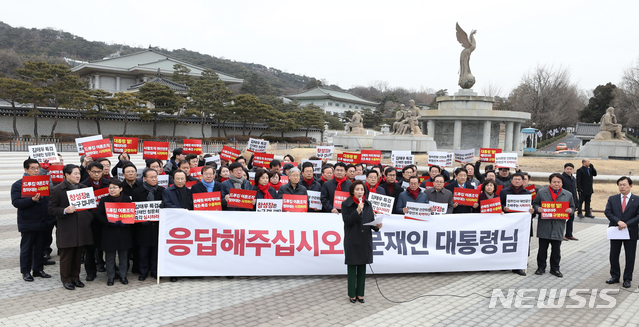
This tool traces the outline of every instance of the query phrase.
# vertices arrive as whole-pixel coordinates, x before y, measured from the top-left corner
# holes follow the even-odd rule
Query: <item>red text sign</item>
[[[202,153],[202,140],[184,139],[183,142],[183,154],[198,154],[198,155]]]
[[[501,153],[502,151],[501,149],[495,148],[480,148],[480,162],[489,162],[494,163],[495,161],[495,154],[497,153]]]
[[[565,220],[569,219],[569,214],[565,211],[570,208],[569,206],[569,202],[563,202],[541,201],[541,208],[545,209],[541,214],[541,219],[561,219]]]
[[[114,223],[121,220],[125,224],[133,224],[135,221],[135,203],[126,203],[110,202],[106,202],[105,205],[105,209],[108,221]]]
[[[256,196],[256,190],[248,190],[238,189],[232,188],[229,194],[228,206],[231,207],[251,209],[254,207],[252,202]]]
[[[536,198],[537,192],[534,184],[532,184],[524,188],[530,192],[532,196],[532,200],[534,200]]]
[[[63,182],[64,178],[63,170],[64,166],[62,165],[51,165],[48,170],[48,174],[50,175],[52,184],[53,183],[59,183]]]
[[[113,152],[119,154],[123,153],[132,154],[137,154],[138,150],[139,138],[117,137],[113,137]]]
[[[282,206],[282,210],[286,212],[307,212],[308,206],[308,197],[305,195],[298,195],[284,194],[282,198],[283,200]]]
[[[495,197],[495,198],[487,200],[484,200],[480,202],[480,212],[483,213],[501,213],[502,209],[501,202],[499,197]]]
[[[360,163],[361,155],[360,153],[353,153],[343,152],[345,153],[338,154],[337,157],[337,162],[342,162],[346,164],[355,164]]]
[[[225,145],[220,153],[220,159],[223,160],[231,162],[235,161],[235,159],[241,154],[240,150],[237,150],[231,147]]]
[[[379,150],[361,150],[361,158],[360,163],[365,164],[377,165],[381,163],[381,151]]]
[[[84,152],[86,156],[89,156],[95,159],[100,158],[105,158],[110,157],[114,154],[112,154],[111,144],[109,139],[100,139],[102,140],[88,141],[83,143]]]
[[[169,157],[169,143],[167,142],[143,141],[143,159],[154,159],[167,160]]]
[[[22,183],[21,198],[36,196],[39,192],[40,196],[49,196],[49,186],[50,180],[49,176],[45,175],[41,175],[37,176],[24,176],[22,179]]]
[[[203,193],[193,193],[193,202],[194,210],[217,211],[221,211],[222,209],[221,199],[221,195],[219,191],[215,192]]]
[[[336,209],[341,209],[341,205],[343,201],[347,199],[350,195],[348,192],[342,191],[337,191],[336,189],[334,196],[334,200],[333,207]]]
[[[253,165],[259,167],[266,168],[264,169],[269,169],[270,167],[270,163],[273,159],[274,158],[274,154],[259,153],[255,153],[254,156],[253,161]]]
[[[476,203],[478,203],[478,197],[482,190],[470,189],[458,188],[454,188],[453,201],[461,205],[468,206],[472,206]]]

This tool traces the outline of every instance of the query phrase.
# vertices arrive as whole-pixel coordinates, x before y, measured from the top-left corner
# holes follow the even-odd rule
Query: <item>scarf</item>
[[[94,190],[95,190],[99,189],[102,184],[104,178],[102,177],[97,183],[90,179],[92,185]]]
[[[178,198],[183,208],[190,210],[193,210],[193,202],[192,195],[190,191],[187,187],[176,187]]]
[[[525,188],[524,189],[523,185],[519,188],[515,188],[511,185],[510,187],[514,194],[518,194],[522,192]]]
[[[491,194],[489,194],[485,192],[483,193],[486,195],[487,199],[493,199],[495,197],[495,193],[494,192]]]
[[[415,190],[411,190],[409,187],[407,190],[410,195],[416,200],[417,200],[417,198],[420,192],[420,189],[419,188]]]
[[[234,187],[234,188],[241,189],[243,184],[244,179],[243,178],[239,179],[235,177],[232,174],[231,176],[230,174],[229,179],[232,183]]]
[[[215,184],[215,181],[209,183],[203,180],[201,180],[202,184],[206,187],[207,191],[208,192],[212,192]]]
[[[227,178],[225,178],[221,177],[220,180],[220,182],[224,182],[225,181],[229,179]]]
[[[365,183],[365,184],[367,187],[369,192],[372,193],[376,193],[377,186],[375,185],[371,187],[368,183]]]
[[[303,180],[308,186],[309,189],[312,184],[313,184],[314,180],[312,177],[310,180],[307,180],[303,178]]]
[[[154,186],[149,185],[147,182],[143,182],[143,185],[144,189],[148,191],[147,197],[147,201],[155,201],[155,193],[156,193],[158,189],[158,185]]]
[[[336,178],[338,177],[334,177],[334,179],[337,183],[336,190],[341,191],[342,191],[341,184],[347,180],[347,177],[345,176],[341,179]]]
[[[276,183],[278,184],[274,184],[270,183],[270,186],[274,188],[277,191],[279,191],[279,189],[282,185],[282,183],[280,182]]]
[[[322,182],[327,182],[327,181],[323,176],[323,175],[319,178],[321,178]]]
[[[264,199],[273,199],[273,198],[269,191],[270,187],[268,183],[266,185],[262,185],[258,183],[257,186],[258,190],[261,191],[264,195]]]
[[[562,189],[560,187],[560,189],[556,191],[554,190],[549,186],[550,193],[553,200],[553,202],[557,202],[556,201],[558,197],[561,192]]]
[[[75,190],[80,188],[79,185],[80,184],[72,184],[65,179],[63,183],[66,183],[68,189]]]
[[[359,199],[353,196],[352,195],[353,202],[358,205],[360,204],[360,203]]]

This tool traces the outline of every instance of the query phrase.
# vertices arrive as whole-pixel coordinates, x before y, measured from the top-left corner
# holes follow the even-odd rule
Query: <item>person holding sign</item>
[[[625,253],[625,267],[623,277],[623,288],[630,288],[634,267],[637,241],[639,237],[639,197],[631,193],[632,185],[632,180],[628,177],[624,176],[616,180],[620,194],[616,195],[610,196],[607,202],[605,210],[605,214],[609,221],[609,227],[616,227],[620,230],[627,229],[629,237],[629,239],[620,240],[610,239],[610,254],[609,258],[611,266],[610,273],[612,277],[605,282],[608,284],[618,283],[621,276],[620,270],[619,257],[622,245],[623,245]]]
[[[221,191],[220,183],[217,183],[215,180],[216,173],[214,167],[209,165],[206,165],[201,168],[202,178],[199,182],[192,186],[191,191],[192,194],[199,193],[207,193],[212,192]]]
[[[408,212],[408,208],[406,208],[406,203],[410,202],[425,203],[429,203],[429,200],[427,196],[419,187],[419,176],[411,176],[408,180],[409,184],[408,188],[399,195],[394,211],[395,214],[404,214]]]
[[[482,185],[482,191],[480,194],[478,199],[480,203],[485,200],[489,200],[495,198],[496,194],[495,192],[497,186],[495,181],[490,179],[486,179]]]
[[[131,203],[130,199],[123,194],[123,183],[116,179],[112,179],[109,183],[109,194],[101,199],[96,214],[97,221],[102,224],[101,233],[101,240],[99,247],[105,252],[105,266],[107,274],[107,286],[113,286],[115,277],[115,264],[116,252],[119,260],[118,269],[120,277],[120,282],[125,285],[128,284],[127,274],[128,266],[128,249],[133,246],[132,237],[132,224],[123,224],[121,220],[114,223],[108,221],[105,204],[108,203]]]
[[[85,285],[80,281],[81,261],[83,246],[93,244],[93,240],[91,226],[94,216],[93,210],[88,210],[76,211],[76,207],[71,205],[67,195],[67,191],[84,188],[80,183],[81,174],[80,169],[77,165],[67,164],[63,170],[65,180],[54,188],[51,193],[48,210],[49,213],[57,218],[56,241],[60,256],[60,270],[61,280],[66,290],[73,290],[77,287],[81,288]]]
[[[278,195],[276,190],[270,185],[269,173],[267,170],[259,168],[255,173],[255,185],[253,189],[256,191],[256,196],[254,202],[258,199],[278,199]]]
[[[300,182],[300,171],[297,167],[293,167],[288,171],[289,182],[280,187],[278,191],[278,198],[281,199],[284,194],[297,195],[302,195],[307,196],[307,190]]]
[[[225,207],[229,200],[229,194],[231,191],[231,189],[236,189],[251,190],[254,188],[251,184],[247,179],[243,178],[244,171],[244,167],[241,162],[236,161],[230,165],[229,170],[230,172],[229,179],[221,184],[221,195],[222,199],[223,210],[238,211],[246,211],[249,209]]]
[[[510,194],[519,195],[530,194],[530,192],[525,189],[524,182],[524,175],[520,172],[516,172],[511,179],[511,185],[503,188],[499,195],[502,207],[502,211],[506,213],[510,211],[510,210],[506,205],[507,196]],[[522,269],[517,269],[512,272],[526,277],[526,273]],[[486,173],[486,180],[492,180],[492,171],[491,174]],[[530,214],[535,214],[535,209],[531,206],[529,210]],[[531,220],[531,232],[530,237],[532,237],[532,217]],[[498,186],[500,181],[495,181]]]
[[[11,186],[11,196],[12,204],[17,210],[17,216],[18,230],[21,234],[20,249],[20,270],[24,281],[30,282],[35,281],[33,277],[50,278],[51,276],[43,271],[44,262],[45,234],[47,230],[47,225],[53,223],[53,217],[47,212],[49,203],[49,196],[41,196],[39,192],[33,196],[22,197],[23,179],[19,179]],[[24,176],[38,176],[40,169],[40,165],[36,159],[28,159],[23,162]]]
[[[538,219],[537,234],[539,241],[539,247],[537,257],[537,263],[538,267],[534,274],[539,275],[545,273],[547,254],[549,245],[552,245],[550,260],[550,273],[560,278],[564,275],[559,271],[561,255],[560,248],[565,234],[565,220],[561,219]],[[542,202],[569,202],[569,208],[564,212],[569,214],[575,211],[575,204],[572,194],[566,190],[562,189],[563,179],[559,173],[554,173],[549,176],[550,187],[540,189],[535,199],[532,204],[535,211],[541,215],[546,210],[551,210],[542,208]]]
[[[420,187],[425,188],[426,188],[426,183],[429,182],[434,182],[434,178],[438,175],[440,174],[440,167],[436,165],[434,165],[429,167],[429,170],[428,174],[429,178],[425,179],[420,185]]]
[[[351,186],[351,182],[347,180],[346,174],[346,170],[347,166],[343,162],[339,162],[335,164],[334,175],[333,179],[325,182],[322,187],[321,192],[321,196],[322,208],[324,212],[339,213],[338,209],[333,207],[334,201],[335,191],[346,191]]]
[[[99,247],[101,240],[101,225],[96,219],[92,224],[92,228],[94,244],[85,246],[85,270],[87,274],[87,280],[90,281],[94,280],[98,271],[104,272],[104,266],[105,262],[102,257],[102,251]],[[94,191],[106,188],[109,186],[109,180],[103,177],[104,166],[99,161],[93,161],[86,167],[90,177],[80,183],[87,187],[92,187]]]
[[[365,190],[364,183],[358,180],[353,182],[349,187],[349,192],[350,196],[342,202],[342,216],[344,223],[344,245],[345,263],[347,267],[348,295],[351,303],[359,302],[364,303],[365,278],[366,274],[366,264],[373,263],[372,229],[376,232],[383,227],[381,223],[375,226],[363,225],[375,221],[375,217],[372,206],[364,197]]]
[[[453,211],[453,193],[444,187],[445,186],[444,175],[437,175],[433,182],[433,187],[428,189],[424,192],[427,196],[429,201],[440,203],[444,203],[448,204],[446,214],[451,214]]]
[[[449,184],[444,187],[452,193],[454,193],[455,188],[468,189],[474,190],[475,188],[468,180],[468,171],[464,168],[457,168],[454,173],[455,179]],[[457,202],[453,201],[453,214],[462,213],[472,213],[474,208],[475,209],[479,207],[479,203],[477,202],[472,205],[474,206],[462,205]]]

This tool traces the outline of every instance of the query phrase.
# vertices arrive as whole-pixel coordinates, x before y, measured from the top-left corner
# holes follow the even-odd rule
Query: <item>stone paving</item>
[[[611,286],[604,283],[609,277],[608,249],[603,218],[592,220],[588,223],[575,223],[575,235],[579,240],[562,243],[561,279],[547,273],[541,276],[532,274],[536,268],[537,239],[532,240],[528,276],[522,277],[507,271],[377,275],[377,281],[385,296],[396,302],[415,300],[403,303],[393,303],[384,299],[377,289],[374,276],[368,271],[365,304],[351,304],[346,298],[346,276],[238,277],[232,279],[209,277],[198,279],[180,278],[176,284],[165,279],[158,285],[151,278],[141,283],[133,273],[129,275],[130,285],[106,286],[106,273],[99,273],[95,281],[86,283],[86,288],[68,292],[61,286],[58,265],[44,267],[53,277],[49,279],[36,278],[30,283],[22,281],[19,269],[19,249],[20,235],[17,230],[15,210],[10,201],[9,187],[22,173],[21,164],[27,154],[4,152],[4,165],[0,169],[0,291],[0,326],[246,326],[563,326],[639,326],[639,280],[628,291],[617,284]],[[511,306],[497,302],[493,309],[489,307],[494,289],[501,289],[505,298],[509,289],[519,292],[529,289],[519,306],[516,297]],[[79,161],[76,153],[63,153],[66,162]],[[561,289],[570,294],[578,293],[582,298],[566,297],[562,302]],[[134,163],[142,164],[141,156],[134,156]],[[598,292],[608,289],[607,300]],[[552,303],[559,304],[557,308],[542,307]],[[612,301],[614,306],[601,308]],[[55,254],[51,259],[60,261]]]

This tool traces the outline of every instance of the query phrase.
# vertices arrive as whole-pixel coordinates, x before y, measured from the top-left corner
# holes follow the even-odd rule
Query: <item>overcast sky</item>
[[[3,4],[0,20],[12,26],[61,29],[90,40],[147,47],[151,45],[169,49],[184,48],[232,60],[257,63],[289,72],[324,79],[343,88],[371,84],[375,81],[386,81],[391,87],[447,89],[452,93],[459,89],[457,85],[460,53],[462,49],[455,36],[456,21],[467,33],[476,28],[477,49],[472,53],[470,65],[477,84],[472,88],[479,93],[489,85],[501,87],[503,95],[507,95],[519,82],[524,74],[539,65],[569,68],[573,81],[587,91],[607,82],[619,83],[624,70],[639,60],[639,45],[636,26],[639,1],[546,1],[369,1],[163,1],[41,1],[13,1]]]

